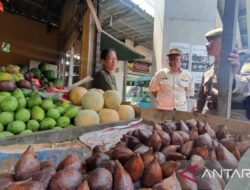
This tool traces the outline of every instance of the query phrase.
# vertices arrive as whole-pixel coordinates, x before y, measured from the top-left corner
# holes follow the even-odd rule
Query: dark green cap
[[[210,38],[218,37],[222,35],[222,33],[223,29],[221,28],[217,28],[212,30],[211,30],[205,34],[205,36],[207,39]]]

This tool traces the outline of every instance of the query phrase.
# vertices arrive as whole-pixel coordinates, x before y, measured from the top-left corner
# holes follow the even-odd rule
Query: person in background
[[[207,68],[203,75],[201,85],[196,99],[196,103],[194,104],[193,111],[201,113],[205,106],[205,112],[211,114],[216,114],[217,104],[217,98],[219,89],[218,88],[218,80],[220,58],[222,41],[222,28],[218,28],[210,31],[206,33],[207,42],[206,47],[208,56],[213,56],[215,59],[213,64]],[[242,73],[241,68],[241,64],[240,64],[238,51],[235,48],[230,54],[228,59],[233,67],[233,73],[234,77],[233,86],[232,96],[231,113],[231,118],[238,119],[247,120],[246,109],[246,105],[245,104],[247,100],[246,97],[250,95],[250,86],[246,76]],[[244,71],[245,74],[248,71]],[[249,70],[250,73],[250,67]]]
[[[191,75],[188,71],[181,68],[182,58],[182,54],[181,50],[176,48],[171,48],[167,56],[169,61],[169,68],[164,68],[162,69],[154,75],[149,85],[149,91],[151,91],[153,95],[156,99],[156,108],[159,109],[170,110],[174,110],[187,111],[187,101],[186,96],[193,96],[194,93],[193,88],[193,83]]]
[[[95,74],[93,85],[94,85],[94,88],[101,89],[105,91],[108,90],[117,90],[116,79],[114,75],[112,74],[117,64],[117,58],[115,50],[111,49],[104,49],[101,53],[101,62],[103,66],[103,67],[100,71]]]

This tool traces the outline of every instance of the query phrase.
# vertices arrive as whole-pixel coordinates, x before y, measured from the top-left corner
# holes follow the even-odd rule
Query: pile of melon
[[[124,120],[130,120],[135,118],[135,112],[132,106],[128,105],[121,105],[122,99],[118,92],[114,90],[103,91],[99,89],[93,89],[87,90],[82,87],[77,87],[71,91],[69,97],[69,98],[73,105],[81,106],[81,109],[78,114],[75,118],[75,125],[80,127],[94,124],[105,123],[110,123],[119,121]]]

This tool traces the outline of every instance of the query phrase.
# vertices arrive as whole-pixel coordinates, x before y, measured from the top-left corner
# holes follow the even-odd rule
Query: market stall
[[[192,189],[232,189],[235,185],[240,183],[247,185],[240,188],[243,190],[248,184],[250,180],[239,177],[215,177],[212,180],[205,176],[201,177],[198,173],[190,171],[187,175],[193,179],[197,180],[195,183],[187,178],[182,178],[181,172],[190,167],[190,161],[200,172],[203,167],[210,172],[215,168],[220,169],[242,170],[243,168],[248,166],[249,146],[249,127],[247,122],[240,121],[213,116],[174,111],[176,112],[149,109],[142,112],[143,121],[127,124],[123,123],[119,130],[118,123],[113,130],[104,129],[108,126],[103,125],[97,128],[92,126],[86,127],[80,139],[83,142],[87,139],[96,135],[103,136],[106,142],[105,146],[102,141],[85,141],[87,145],[93,149],[92,155],[89,148],[83,146],[83,152],[76,151],[71,151],[68,156],[60,159],[53,157],[46,157],[46,163],[50,163],[48,168],[57,168],[58,173],[47,174],[50,182],[40,181],[45,178],[37,178],[33,177],[34,181],[14,183],[9,178],[5,177],[12,186],[23,184],[30,186],[39,185],[38,181],[50,189],[68,187],[70,180],[70,187],[75,188],[81,184],[92,189],[99,187],[108,186],[110,190],[114,188],[122,189],[120,181],[124,176],[126,180],[122,181],[122,185],[126,185],[130,189],[139,189],[140,187],[157,189],[162,186],[165,187],[181,189],[188,187]],[[10,166],[8,172],[13,168],[16,175],[21,174],[21,179],[24,173],[17,173],[21,165],[27,162],[25,155],[33,159],[30,155],[34,151],[31,146],[26,151],[14,169],[13,156],[17,161],[21,154],[14,156],[15,151],[15,147],[9,148],[5,147],[0,155],[5,155],[4,163]],[[80,180],[80,175],[77,171],[83,167],[84,180]],[[62,181],[60,175],[66,175],[69,181]],[[34,161],[38,164],[45,160],[39,156],[40,160]],[[55,144],[58,148],[53,150],[55,154],[61,147]],[[79,160],[85,160],[84,165],[79,164]],[[79,177],[77,181],[72,181],[75,176]],[[235,149],[239,152],[237,154],[233,153]],[[121,138],[114,138],[119,134]],[[102,180],[108,176],[109,180]],[[79,144],[75,142],[70,146]],[[113,148],[109,150],[111,143]],[[72,173],[66,173],[69,169]],[[38,150],[36,154],[41,155]],[[236,130],[235,125],[240,129]],[[153,152],[157,159],[154,159]],[[193,130],[197,130],[196,135]],[[195,143],[193,145],[189,144],[191,142]],[[31,169],[27,166],[26,170]],[[25,144],[21,150],[24,150]],[[39,170],[34,168],[30,170]],[[110,139],[109,143],[106,139]]]

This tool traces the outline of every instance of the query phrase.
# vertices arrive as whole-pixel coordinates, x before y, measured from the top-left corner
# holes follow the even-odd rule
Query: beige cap
[[[222,35],[223,29],[221,28],[218,28],[211,30],[206,33],[205,36],[208,40],[208,38],[218,37]]]
[[[176,48],[172,48],[169,50],[169,54],[168,52],[167,56],[174,55],[182,55],[182,51],[180,49]]]

